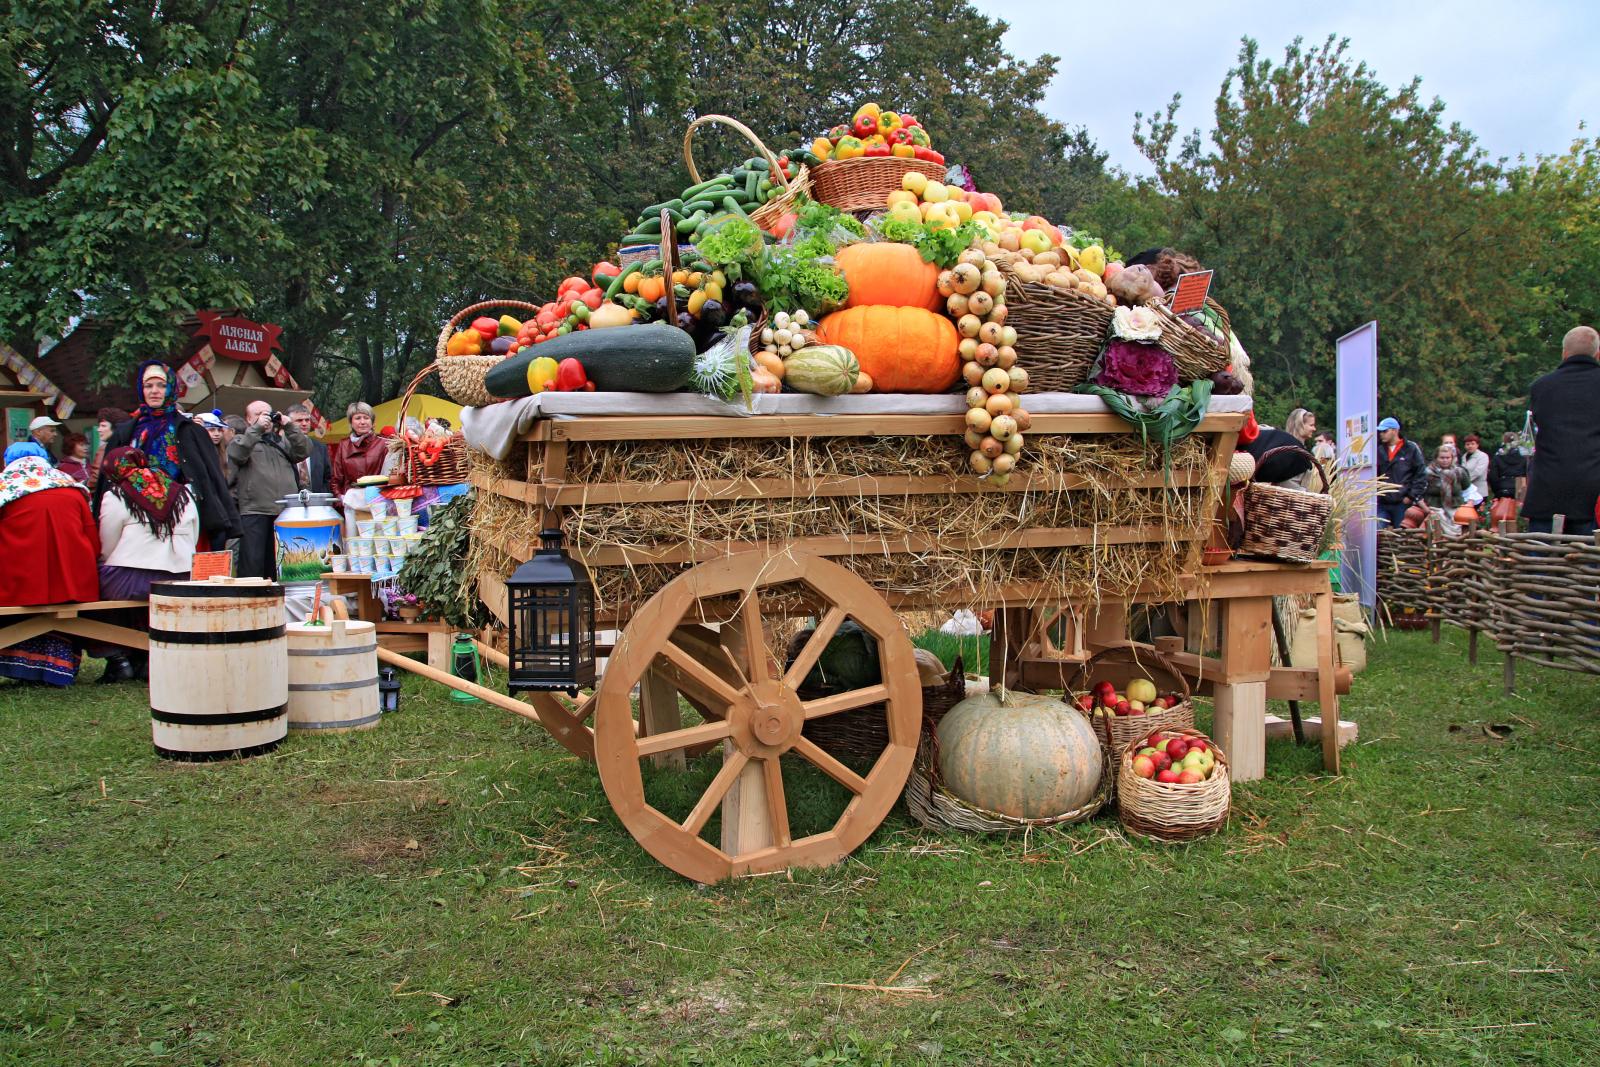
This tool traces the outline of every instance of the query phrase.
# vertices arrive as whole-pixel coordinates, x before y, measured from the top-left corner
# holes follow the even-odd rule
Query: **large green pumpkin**
[[[961,799],[980,808],[1024,819],[1050,818],[1082,807],[1097,794],[1104,765],[1101,748],[1086,717],[1055,698],[1040,695],[1008,692],[1001,697],[991,692],[961,701],[942,719],[937,729],[940,769],[946,788]]]

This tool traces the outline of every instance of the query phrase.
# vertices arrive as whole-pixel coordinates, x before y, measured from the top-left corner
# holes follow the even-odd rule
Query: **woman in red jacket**
[[[348,406],[347,415],[351,429],[350,435],[335,445],[330,456],[330,488],[336,499],[341,500],[347,490],[353,487],[360,478],[381,474],[389,443],[373,431],[374,416],[372,407],[359,401]]]

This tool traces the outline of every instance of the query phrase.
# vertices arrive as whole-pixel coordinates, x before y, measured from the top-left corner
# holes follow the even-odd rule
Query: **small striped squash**
[[[940,771],[946,788],[958,798],[982,809],[1024,819],[1045,819],[1073,811],[1088,803],[1098,791],[1103,769],[1103,753],[1087,719],[1061,701],[1048,696],[1007,692],[999,696],[991,692],[960,701],[942,720],[937,729]]]

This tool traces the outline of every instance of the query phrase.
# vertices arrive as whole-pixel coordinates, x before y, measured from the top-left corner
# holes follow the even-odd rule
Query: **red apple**
[[[1187,743],[1190,750],[1197,750],[1201,752],[1207,751],[1211,745],[1203,738],[1194,738]]]
[[[1095,705],[1095,698],[1090,694],[1081,694],[1076,699],[1077,706],[1082,710],[1086,712],[1092,711]]]
[[[1203,774],[1196,770],[1186,770],[1177,776],[1177,781],[1181,784],[1192,784],[1200,782],[1204,780]]]
[[[1169,768],[1161,770],[1156,774],[1156,781],[1164,783],[1175,783],[1179,781],[1180,775]]]
[[[1112,703],[1111,699],[1115,694],[1115,688],[1114,684],[1108,681],[1101,681],[1093,685],[1092,693],[1104,703]]]
[[[1164,753],[1159,753],[1153,758],[1158,770],[1165,770],[1171,767],[1173,762],[1169,756]]]
[[[1117,716],[1126,716],[1131,714],[1131,708],[1130,704],[1126,699],[1118,700],[1114,707],[1114,711]]]
[[[1181,738],[1175,738],[1166,743],[1165,747],[1168,754],[1174,761],[1178,761],[1184,758],[1189,747],[1185,740]]]
[[[1132,762],[1132,770],[1137,777],[1147,779],[1154,777],[1156,772],[1154,762],[1147,756],[1138,756]]]

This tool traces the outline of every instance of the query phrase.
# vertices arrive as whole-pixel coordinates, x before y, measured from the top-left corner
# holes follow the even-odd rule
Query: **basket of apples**
[[[1136,835],[1164,842],[1184,842],[1218,831],[1227,821],[1231,794],[1227,761],[1224,753],[1205,735],[1192,728],[1154,730],[1124,748],[1117,770],[1117,799],[1119,814],[1125,828]]]
[[[1109,647],[1089,657],[1075,675],[1071,688],[1077,708],[1090,718],[1104,750],[1110,768],[1129,743],[1161,728],[1189,728],[1195,724],[1189,681],[1154,647],[1130,643]]]

